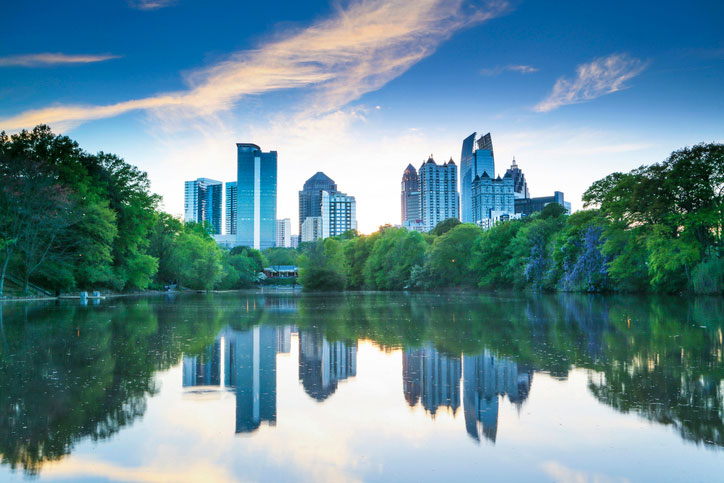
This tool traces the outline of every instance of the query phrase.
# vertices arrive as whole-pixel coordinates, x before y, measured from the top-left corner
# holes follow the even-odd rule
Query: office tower
[[[526,180],[524,175],[522,171],[518,166],[515,159],[514,157],[510,168],[506,172],[506,177],[509,173],[513,179],[514,187],[514,195],[515,199],[521,199],[530,198],[530,196]]]
[[[299,334],[299,379],[308,395],[320,402],[325,400],[335,392],[338,386],[338,382],[356,376],[356,357],[357,349],[356,345],[349,345],[343,342],[329,342],[318,330],[302,330]]]
[[[459,219],[459,198],[457,188],[457,167],[452,159],[442,165],[437,165],[431,155],[418,171],[420,187],[421,216],[425,231],[430,231],[440,222],[450,218]]]
[[[519,408],[528,396],[532,381],[533,371],[525,369],[512,360],[505,358],[497,358],[486,351],[482,354],[469,356],[463,356],[463,407],[466,429],[469,435],[477,441],[483,436],[494,443],[497,436],[499,404],[499,399],[504,395]]]
[[[301,242],[313,242],[321,238],[322,238],[322,216],[311,216],[306,218],[301,228]]]
[[[479,225],[483,225],[486,220],[503,221],[515,216],[515,212],[514,179],[509,169],[503,178],[499,177],[495,179],[488,176],[487,172],[484,172],[482,176],[476,176],[472,184],[472,207],[473,217],[471,221]]]
[[[291,248],[298,248],[300,241],[301,235],[292,235],[290,236],[291,242]]]
[[[416,169],[410,163],[403,173],[401,188],[401,222],[404,226],[406,222],[413,223],[421,219],[420,210],[420,196],[419,177]]]
[[[277,220],[276,237],[276,247],[283,247],[287,248],[291,247],[291,223],[289,218]]]
[[[542,211],[545,206],[551,203],[557,203],[564,207],[569,215],[570,213],[570,203],[565,202],[563,192],[555,191],[553,196],[539,197],[534,198],[518,199],[515,200],[515,212],[524,216],[528,216],[538,211]]]
[[[225,215],[226,227],[226,235],[235,235],[237,232],[237,182],[227,182],[226,185]]]
[[[404,349],[403,354],[403,392],[406,400],[410,406],[414,406],[420,401],[425,410],[433,416],[441,406],[450,408],[454,414],[460,405],[460,393],[461,361],[460,357],[447,356],[437,351],[432,345],[429,344],[423,347],[415,349]]]
[[[476,176],[482,176],[486,172],[491,179],[495,177],[494,155],[493,150],[492,139],[490,133],[478,138],[475,132],[463,140],[461,155],[461,170],[460,177],[461,181],[460,185],[461,195],[461,218],[462,222],[473,222],[472,203],[472,183]]]
[[[225,334],[225,386],[234,390],[236,397],[236,433],[255,431],[263,421],[272,426],[276,424],[276,359],[278,334],[275,327],[261,325],[245,331],[228,330]]]
[[[237,143],[237,244],[252,247],[259,250],[274,247],[276,240],[277,168],[277,151],[262,152],[260,147],[254,144],[246,143]]]
[[[200,178],[194,181],[185,181],[185,222],[192,222],[201,223],[206,222],[211,224],[211,234],[221,234],[222,223],[221,212],[222,190],[222,183],[208,178]]]
[[[321,216],[322,191],[328,191],[333,192],[337,190],[337,184],[322,172],[318,172],[310,178],[304,183],[303,190],[299,192],[299,233],[302,234],[302,225],[307,218],[311,216]]]
[[[356,230],[357,226],[356,215],[356,202],[354,197],[338,192],[331,192],[324,190],[322,194],[321,216],[322,220],[322,238],[326,238],[339,235],[349,230]]]

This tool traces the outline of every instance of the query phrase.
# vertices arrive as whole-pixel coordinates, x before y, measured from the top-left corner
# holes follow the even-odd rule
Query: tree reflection
[[[346,294],[260,295],[251,293],[150,299],[107,301],[97,306],[24,304],[0,306],[0,455],[4,464],[36,474],[45,461],[55,460],[70,452],[81,439],[104,440],[145,413],[147,398],[158,391],[153,374],[187,360],[189,385],[219,385],[219,373],[206,371],[206,363],[222,364],[214,348],[220,334],[252,334],[253,327],[270,327],[272,332],[259,331],[259,346],[272,354],[289,351],[290,326],[299,328],[299,379],[308,395],[323,403],[344,379],[355,384],[357,340],[373,340],[383,351],[403,349],[402,395],[410,405],[420,404],[432,417],[440,407],[455,413],[461,406],[467,433],[476,440],[494,442],[497,436],[499,403],[504,398],[516,405],[525,404],[537,371],[564,380],[574,367],[589,369],[589,390],[598,400],[622,412],[630,412],[675,429],[685,440],[718,447],[724,446],[723,356],[722,329],[724,306],[720,298],[691,299],[615,296],[488,294]],[[246,395],[245,379],[240,376],[233,386],[240,396]],[[235,353],[229,346],[224,354],[242,361],[243,343]],[[275,412],[256,419],[275,422]],[[260,393],[273,395],[277,388],[260,388]],[[226,377],[236,373],[228,366]]]

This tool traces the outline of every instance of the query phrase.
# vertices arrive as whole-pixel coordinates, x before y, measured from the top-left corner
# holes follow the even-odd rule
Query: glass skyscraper
[[[259,250],[274,247],[276,242],[277,162],[277,151],[263,152],[259,146],[249,143],[237,143],[237,244],[252,247]]]
[[[200,223],[206,222],[211,224],[211,234],[221,234],[222,222],[221,212],[222,194],[222,182],[206,178],[200,178],[195,181],[185,181],[185,199],[184,206],[185,210],[184,221]]]
[[[461,220],[466,223],[473,222],[472,193],[472,184],[476,177],[482,177],[483,173],[487,173],[488,177],[495,178],[494,154],[492,140],[490,133],[478,138],[476,131],[469,136],[463,140],[461,155],[461,184],[460,188],[461,194]]]
[[[325,191],[333,192],[337,191],[337,186],[335,182],[322,172],[317,172],[304,183],[303,190],[299,191],[299,233],[302,234],[302,226],[305,220],[309,217],[321,217],[322,192]]]

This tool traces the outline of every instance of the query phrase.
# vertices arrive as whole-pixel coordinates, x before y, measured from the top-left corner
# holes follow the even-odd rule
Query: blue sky
[[[297,192],[306,179],[320,169],[333,178],[341,189],[357,197],[360,230],[369,233],[384,223],[399,223],[399,181],[407,163],[420,164],[431,152],[437,160],[459,159],[461,140],[473,131],[492,133],[498,173],[503,173],[514,155],[525,173],[533,197],[559,190],[579,209],[581,193],[595,180],[609,173],[659,161],[676,148],[701,142],[724,141],[724,38],[721,28],[724,6],[721,1],[667,2],[494,1],[428,0],[305,2],[254,2],[167,0],[15,3],[5,5],[0,21],[0,128],[12,132],[43,122],[79,141],[87,150],[114,152],[148,172],[154,190],[163,196],[166,211],[182,213],[183,180],[207,177],[228,181],[235,177],[235,142],[254,142],[279,153],[279,217],[290,217],[296,227]]]

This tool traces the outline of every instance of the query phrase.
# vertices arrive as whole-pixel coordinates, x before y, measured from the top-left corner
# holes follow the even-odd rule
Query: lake
[[[139,481],[362,481],[439,480],[546,481],[711,481],[724,479],[724,357],[722,335],[724,304],[720,298],[703,298],[512,294],[415,294],[393,293],[301,294],[267,292],[106,299],[83,306],[76,301],[0,304],[0,480]]]

